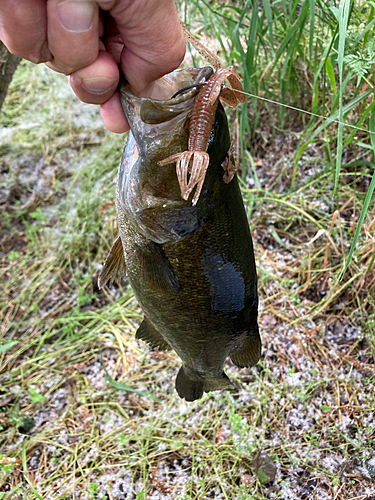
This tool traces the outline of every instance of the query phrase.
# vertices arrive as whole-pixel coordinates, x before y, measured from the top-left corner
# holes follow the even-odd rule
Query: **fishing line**
[[[311,112],[286,104],[281,103],[276,101],[243,91],[235,89],[235,91],[255,98],[261,100],[274,104],[306,114],[312,116],[325,120],[329,120],[330,122],[328,125],[331,123],[335,123],[341,125],[357,130],[365,132],[371,134],[375,134],[375,132],[370,131],[366,129],[352,125],[348,123],[333,119],[329,116],[327,117]]]

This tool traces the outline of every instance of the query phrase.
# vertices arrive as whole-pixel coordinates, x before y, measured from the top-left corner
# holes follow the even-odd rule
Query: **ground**
[[[117,233],[114,200],[116,175],[125,140],[104,130],[96,107],[82,104],[73,95],[65,77],[22,61],[10,89],[1,118],[0,144],[1,214],[0,243],[2,283],[0,354],[0,498],[136,500],[145,499],[281,499],[358,500],[375,498],[374,335],[374,276],[371,266],[375,236],[374,213],[369,211],[352,265],[340,282],[339,275],[349,248],[369,179],[367,171],[347,169],[342,176],[338,197],[333,206],[331,171],[326,162],[323,149],[313,144],[301,155],[292,192],[293,156],[300,136],[298,128],[286,135],[268,128],[266,111],[242,161],[251,155],[252,169],[240,169],[241,185],[254,241],[259,281],[260,303],[259,322],[263,348],[262,360],[252,369],[238,369],[228,361],[225,368],[237,389],[207,394],[200,400],[189,404],[178,398],[173,382],[181,363],[175,354],[154,352],[133,337],[143,316],[126,282],[98,291],[97,275]],[[232,119],[236,135],[236,114]]]

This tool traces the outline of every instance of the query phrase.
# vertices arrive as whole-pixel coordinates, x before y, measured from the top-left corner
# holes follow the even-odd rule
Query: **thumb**
[[[148,84],[177,68],[181,63],[185,55],[186,45],[185,37],[179,20],[174,0],[118,0],[110,12],[116,23],[117,28],[124,44],[120,60],[124,74],[136,93],[140,93]]]

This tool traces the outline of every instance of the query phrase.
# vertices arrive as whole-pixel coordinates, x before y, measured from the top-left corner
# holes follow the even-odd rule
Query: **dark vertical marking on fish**
[[[234,318],[238,312],[243,311],[245,304],[245,296],[246,290],[244,278],[239,268],[238,264],[226,261],[223,256],[215,250],[213,252],[209,247],[205,252],[202,258],[202,263],[203,273],[206,277],[210,285],[210,289],[212,309],[218,314],[227,315],[231,313]]]

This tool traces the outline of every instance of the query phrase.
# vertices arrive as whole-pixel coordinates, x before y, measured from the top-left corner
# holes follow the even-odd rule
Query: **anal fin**
[[[122,242],[120,236],[118,236],[113,245],[107,257],[98,279],[98,285],[99,289],[100,289],[109,282],[111,284],[114,280],[118,280],[126,275],[125,259],[124,255]]]
[[[258,325],[252,329],[253,330],[248,332],[245,340],[239,348],[233,352],[230,353],[230,357],[233,363],[237,366],[241,368],[254,366],[258,361],[261,355],[261,342],[259,334]]]
[[[158,331],[150,322],[147,318],[144,318],[136,333],[136,339],[142,340],[148,343],[151,348],[155,350],[166,351],[171,349],[170,345],[169,345]]]
[[[219,390],[229,389],[233,389],[234,387],[232,383],[228,377],[223,371],[221,375],[219,378],[217,378],[212,380],[208,380],[204,382],[204,390],[205,392],[209,392]]]

